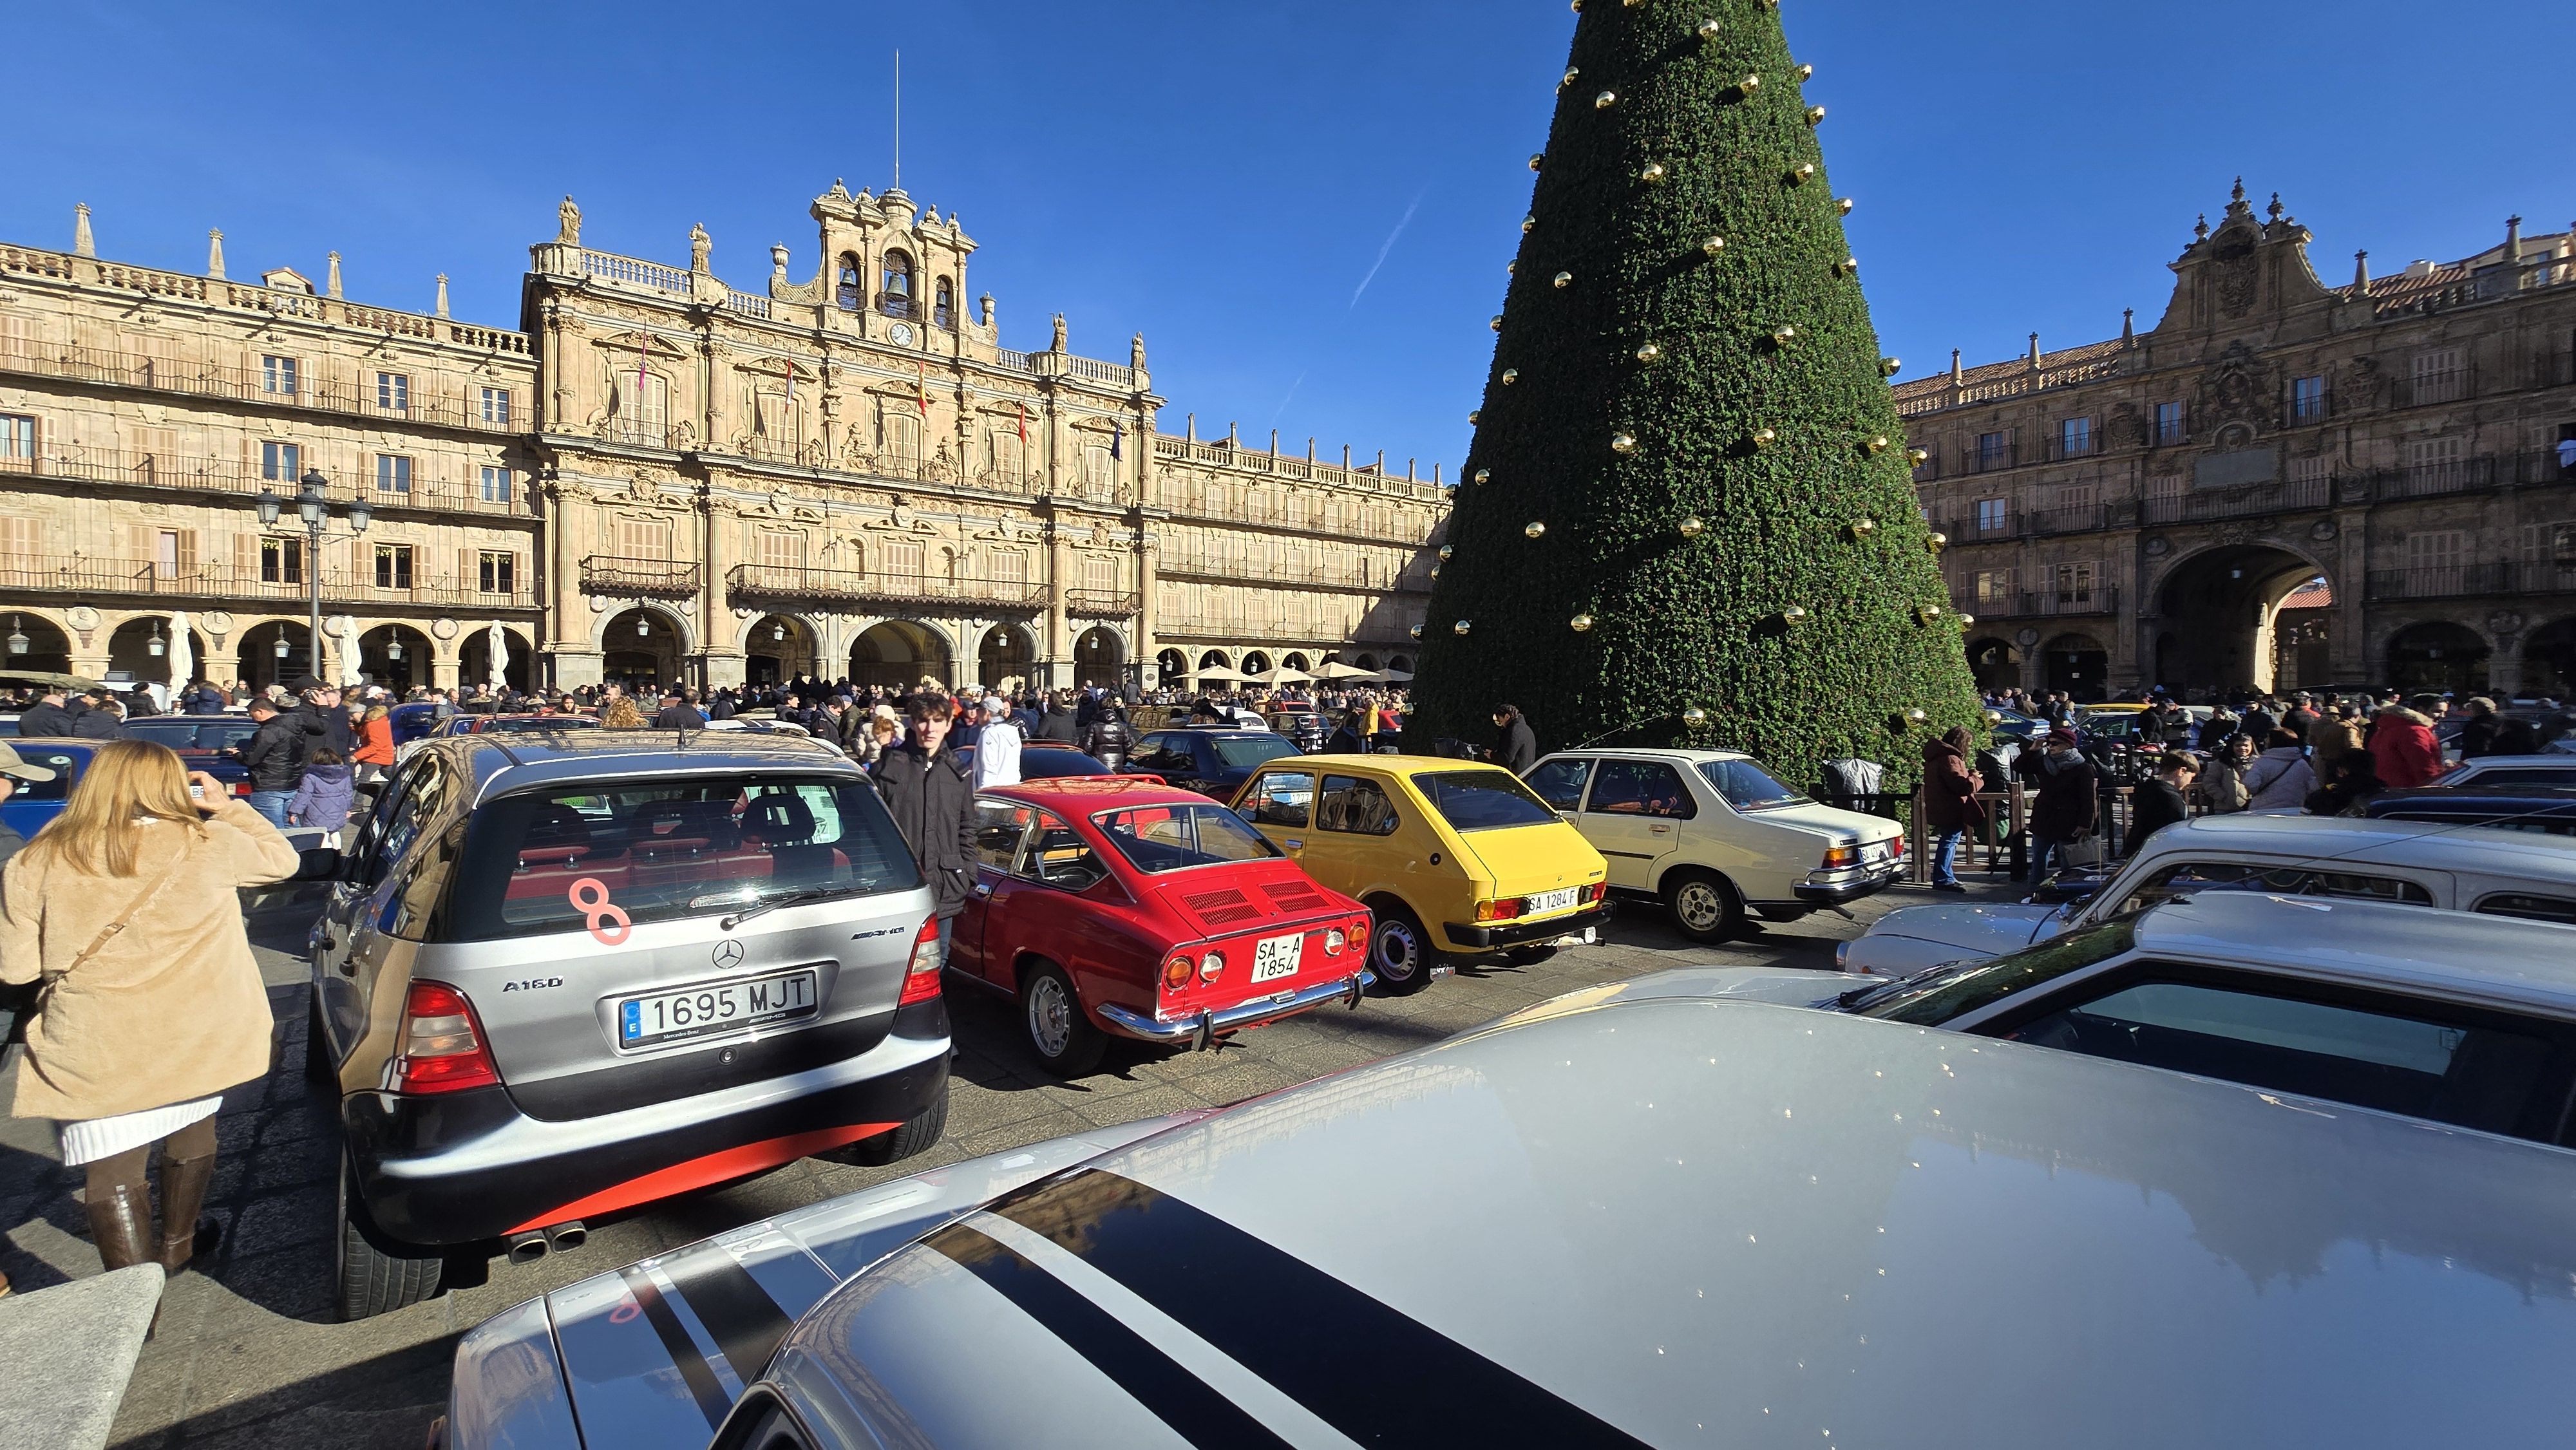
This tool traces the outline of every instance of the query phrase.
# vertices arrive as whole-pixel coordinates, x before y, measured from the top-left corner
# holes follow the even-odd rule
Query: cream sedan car
[[[1906,844],[1896,821],[1822,805],[1779,781],[1751,757],[1731,752],[1681,749],[1594,749],[1557,752],[1540,759],[1524,776],[1529,788],[1567,820],[1608,862],[1610,890],[1622,896],[1661,899],[1684,935],[1712,943],[1742,932],[1747,912],[1780,923],[1875,893],[1901,875]]]

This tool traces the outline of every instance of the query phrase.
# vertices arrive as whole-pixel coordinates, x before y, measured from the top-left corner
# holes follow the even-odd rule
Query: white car
[[[1900,976],[1955,960],[1982,960],[2213,886],[2300,896],[2356,898],[2489,914],[2559,920],[2576,904],[2576,839],[2473,827],[2429,828],[2422,822],[2238,813],[2199,818],[2155,832],[2139,855],[2095,893],[2063,905],[1958,903],[1901,908],[1876,919],[1862,936],[1839,946],[1836,959],[1845,971]]]
[[[1891,820],[1823,805],[1784,784],[1748,756],[1726,751],[1674,749],[1590,749],[1557,752],[1542,758],[1525,773],[1525,784],[1578,830],[1608,863],[1610,889],[1624,896],[1660,898],[1681,931],[1699,941],[1716,942],[1741,932],[1747,911],[1780,923],[1875,893],[1902,874],[1905,844],[1901,825]]]
[[[2015,953],[1936,966],[1903,978],[1861,981],[1827,970],[1689,967],[1579,991],[1504,1019],[1512,1023],[1559,1008],[1678,998],[1717,998],[1799,1006],[2023,1042],[2567,1146],[2576,1141],[2576,927],[2354,900],[2215,889],[2078,929]]]
[[[2576,1346],[2576,1154],[2461,1127],[1919,1026],[1708,999],[1563,1005],[1189,1120],[1130,1125],[960,1163],[768,1219],[545,1293],[484,1322],[457,1346],[444,1450],[1035,1450],[1154,1450],[1174,1446],[1906,1447],[1910,1450],[2332,1450],[2561,1444],[2576,1403],[2562,1369]],[[2476,1036],[2401,1032],[2354,1064],[2471,1062]]]

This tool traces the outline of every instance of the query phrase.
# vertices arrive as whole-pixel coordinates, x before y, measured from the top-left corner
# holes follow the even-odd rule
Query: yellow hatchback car
[[[1542,960],[1567,933],[1589,940],[1607,915],[1605,858],[1511,773],[1497,766],[1449,759],[1379,755],[1293,756],[1265,762],[1234,798],[1235,811],[1320,883],[1366,903],[1375,915],[1369,966],[1388,993],[1409,994],[1450,969],[1451,958],[1498,954],[1513,961]]]

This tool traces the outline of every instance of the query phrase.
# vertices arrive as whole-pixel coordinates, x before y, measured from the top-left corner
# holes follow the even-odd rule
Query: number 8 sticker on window
[[[597,878],[583,877],[572,882],[567,894],[569,904],[583,913],[587,927],[594,939],[606,946],[620,946],[631,932],[632,921],[628,913],[612,904],[608,887]]]

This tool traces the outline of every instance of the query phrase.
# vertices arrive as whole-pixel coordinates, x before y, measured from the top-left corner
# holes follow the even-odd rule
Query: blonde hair
[[[200,837],[204,834],[203,817],[189,792],[186,768],[177,753],[164,745],[137,739],[119,739],[102,744],[69,794],[63,812],[41,830],[24,852],[40,862],[56,861],[89,874],[122,877],[134,875],[143,817],[173,823]]]
[[[644,729],[649,724],[632,698],[622,694],[612,700],[599,712],[600,727],[615,729]]]

